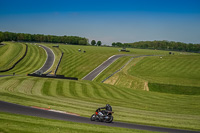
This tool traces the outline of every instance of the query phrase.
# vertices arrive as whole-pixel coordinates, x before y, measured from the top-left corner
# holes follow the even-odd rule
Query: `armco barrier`
[[[28,46],[29,45],[25,44],[26,45],[26,49],[24,54],[12,67],[5,70],[0,70],[0,72],[5,72],[10,70],[14,68],[26,55],[28,50]]]
[[[57,66],[55,72],[54,71],[55,75],[56,75],[58,68],[62,59],[64,53],[62,51],[62,54],[59,61]]]
[[[72,77],[66,77],[63,75],[47,76],[47,74],[38,75],[36,74],[27,74],[27,76],[32,76],[39,77],[48,78],[52,78],[65,79],[74,80],[78,80],[78,78]]]

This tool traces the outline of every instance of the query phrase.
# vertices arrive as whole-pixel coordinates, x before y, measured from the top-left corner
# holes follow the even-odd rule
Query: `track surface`
[[[38,45],[43,48],[45,49],[43,50],[45,50],[47,54],[47,58],[45,63],[42,68],[41,68],[35,72],[35,73],[39,71],[45,72],[49,69],[50,69],[54,62],[55,57],[54,54],[51,49],[45,46],[41,45]]]
[[[52,119],[68,121],[84,123],[99,125],[109,126],[114,127],[120,127],[125,128],[136,129],[145,130],[162,132],[177,133],[200,133],[200,132],[196,131],[192,131],[176,129],[164,128],[160,127],[148,126],[144,125],[132,124],[116,122],[110,123],[98,122],[90,121],[90,119],[86,117],[83,117],[71,115],[63,113],[53,112],[51,111],[34,108],[20,105],[6,102],[2,101],[0,101],[0,112],[6,112],[10,113],[26,115],[40,117]]]
[[[0,75],[0,77],[12,76],[14,75]]]
[[[116,60],[121,57],[126,55],[115,55],[113,56],[112,56],[109,58],[99,66],[87,75],[82,79],[85,80],[92,80],[97,76],[110,65]]]

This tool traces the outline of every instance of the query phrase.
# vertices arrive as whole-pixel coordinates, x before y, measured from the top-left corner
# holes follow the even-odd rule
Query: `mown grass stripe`
[[[44,78],[42,81],[39,77],[39,79],[36,79],[35,83],[32,90],[32,94],[34,95],[41,96],[42,95],[41,91],[42,93],[42,89],[44,85],[45,81]]]
[[[2,47],[0,47],[0,54],[1,52],[0,58],[0,62],[1,62],[0,66],[0,70],[5,70],[10,68],[24,55],[25,51],[25,49],[26,49],[24,44],[19,43],[15,43],[7,42],[5,43],[6,45]]]
[[[0,90],[3,91],[14,92],[15,91],[15,87],[18,86],[18,83],[19,85],[21,81],[16,79],[13,79],[9,80],[5,82],[0,86]]]
[[[17,84],[16,91],[18,92],[26,94],[32,94],[32,89],[35,83],[35,81],[31,80],[23,80],[18,86]]]
[[[36,54],[34,51],[35,51],[35,48],[29,45],[27,55],[27,57],[31,57],[30,58],[26,58],[23,60],[22,61],[24,62],[20,62],[23,64],[21,65],[25,65],[22,67],[19,67],[19,64],[18,67],[16,70],[15,68],[15,72],[18,73],[22,73],[28,68],[29,68],[29,67],[32,63],[32,59],[31,58],[35,58]],[[25,66],[27,67],[23,67]],[[23,68],[27,68],[25,69]]]
[[[83,83],[81,83],[82,92],[85,97],[90,97],[92,95],[89,94],[89,90],[87,85]]]
[[[45,95],[49,96],[50,90],[51,81],[48,80],[44,82],[42,89],[42,94]]]
[[[63,95],[66,97],[72,96],[70,94],[69,86],[69,82],[63,82]]]
[[[32,61],[28,64],[26,65],[30,67],[26,67],[28,68],[20,71],[24,73],[28,71],[29,73],[29,71],[33,71],[34,65],[35,67],[43,64],[40,64],[44,62],[42,61],[38,61],[43,58],[42,57],[40,54],[39,56],[37,54],[33,55],[31,55],[35,58],[30,60]],[[31,51],[31,53],[41,53],[43,52],[40,52],[38,48],[35,47],[34,51]],[[44,54],[44,52],[42,53]],[[27,61],[26,63],[28,63]]]
[[[33,72],[38,69],[40,69],[38,68],[44,64],[46,55],[44,50],[41,49],[43,48],[38,47],[34,45],[33,44],[33,48],[31,52],[30,50],[30,54],[32,53],[34,53],[35,56],[31,55],[30,56],[32,57],[28,60],[27,58],[26,63],[25,61],[27,67],[26,68],[23,72],[22,70],[23,73],[28,72]],[[40,53],[39,51],[40,48]]]
[[[108,92],[110,96],[114,99],[122,99],[123,98],[123,94],[122,96],[121,94],[118,90],[117,92],[117,89],[115,89],[112,87],[106,85],[102,85],[102,88],[106,88],[104,89],[108,91],[109,89],[109,92]]]
[[[126,88],[124,91],[121,89],[120,90],[118,86],[118,88],[110,87],[114,89],[114,93],[115,92],[123,99],[130,99],[131,98],[129,94],[127,95],[128,94],[124,92],[126,92]]]
[[[6,53],[9,48],[9,44],[6,44],[0,47],[0,57]]]
[[[71,95],[77,97],[78,95],[75,88],[76,87],[76,83],[72,81],[69,82],[69,87],[70,93]]]
[[[90,85],[92,87],[93,91],[93,95],[98,98],[103,98],[103,97],[98,88],[99,87],[95,86],[97,85],[91,82]]]
[[[63,81],[61,81],[59,80],[57,84],[56,90],[56,94],[60,96],[64,96],[63,85]]]
[[[55,98],[57,91],[57,86],[58,80],[51,80],[51,81],[49,89],[49,96],[54,96]]]

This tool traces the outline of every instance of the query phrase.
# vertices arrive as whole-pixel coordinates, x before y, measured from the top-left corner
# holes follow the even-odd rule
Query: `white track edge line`
[[[108,58],[108,59],[98,66],[93,70],[87,74],[87,75],[82,78],[83,79],[93,72],[94,71],[100,67],[100,66],[111,58],[117,55],[114,55]]]
[[[95,76],[92,80],[92,81],[98,76],[106,69],[117,60],[121,57],[119,57],[116,59],[110,64],[101,71],[98,73],[99,74]]]
[[[48,55],[46,50],[42,47],[46,53],[47,57],[45,62],[42,67],[39,68],[39,69],[34,72],[32,73],[34,73],[41,69],[46,63],[49,55]],[[55,61],[55,55],[53,51],[49,48],[52,52],[54,55],[54,61],[52,65],[47,71],[50,69],[53,65]],[[37,44],[37,46],[40,46],[41,48],[41,46]],[[46,71],[44,72],[43,73],[47,72]],[[42,44],[42,46],[43,46],[43,45]],[[44,45],[44,47],[45,47],[45,46]],[[47,48],[48,48],[48,47],[47,46]]]

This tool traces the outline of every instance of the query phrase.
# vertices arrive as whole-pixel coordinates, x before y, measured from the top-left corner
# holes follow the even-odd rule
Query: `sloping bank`
[[[0,70],[0,72],[6,72],[14,68],[26,55],[28,50],[28,45],[26,44],[25,43],[26,49],[24,54],[16,63],[12,64],[14,65],[9,68],[4,70]]]

